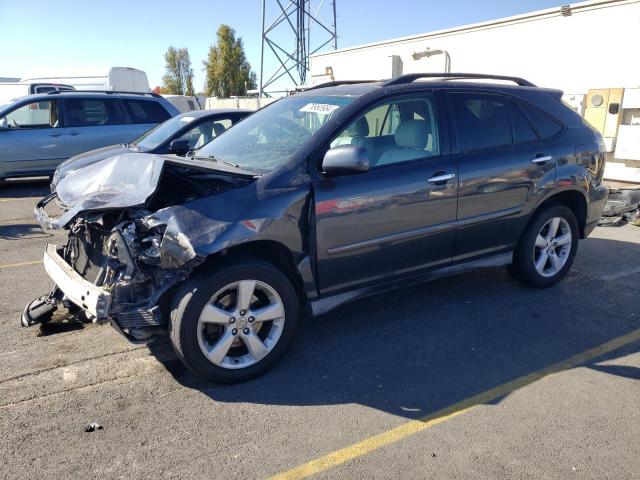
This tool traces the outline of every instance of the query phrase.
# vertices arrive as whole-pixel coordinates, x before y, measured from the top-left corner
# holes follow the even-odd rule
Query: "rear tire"
[[[535,213],[520,240],[514,252],[513,264],[509,266],[509,271],[516,279],[529,286],[539,288],[551,287],[563,279],[571,267],[577,251],[579,235],[578,222],[573,212],[567,207],[563,205],[552,205]]]
[[[222,383],[238,383],[254,378],[266,372],[283,356],[294,334],[301,317],[300,301],[293,286],[285,274],[269,263],[251,258],[225,263],[211,271],[201,272],[188,280],[176,294],[171,314],[170,331],[171,342],[179,358],[193,373],[207,380]]]

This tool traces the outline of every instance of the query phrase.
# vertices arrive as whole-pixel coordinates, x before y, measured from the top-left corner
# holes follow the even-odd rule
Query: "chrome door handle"
[[[532,163],[538,164],[547,162],[553,160],[553,157],[549,155],[545,155],[545,156],[534,157],[536,158],[532,159]]]
[[[427,182],[433,183],[444,182],[455,178],[456,175],[452,173],[448,174],[444,174],[431,177],[427,179]]]

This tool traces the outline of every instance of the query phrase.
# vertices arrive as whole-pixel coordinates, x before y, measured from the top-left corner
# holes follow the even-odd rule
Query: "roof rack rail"
[[[370,83],[379,81],[381,80],[338,80],[334,81],[331,81],[320,84],[304,89],[304,91],[307,91],[316,89],[336,86],[343,85],[350,85],[364,83]]]
[[[520,86],[535,87],[536,85],[520,77],[485,74],[461,73],[416,73],[412,74],[407,74],[385,81],[382,86],[389,86],[409,83],[422,78],[441,78],[447,80],[470,79],[486,79],[511,81]]]
[[[138,95],[149,95],[153,97],[161,97],[161,95],[154,92],[143,92],[121,91],[97,90],[54,90],[46,93],[49,95],[54,95],[64,93],[94,93],[115,94]]]

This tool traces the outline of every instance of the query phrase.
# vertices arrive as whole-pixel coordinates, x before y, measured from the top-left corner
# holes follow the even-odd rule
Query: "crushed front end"
[[[66,245],[59,247],[48,244],[44,256],[44,266],[47,273],[57,285],[48,303],[63,303],[77,307],[91,320],[110,320],[114,326],[132,340],[144,340],[163,329],[167,313],[161,311],[160,298],[172,287],[187,277],[194,266],[174,269],[160,268],[160,246],[163,234],[163,226],[149,228],[143,219],[151,213],[138,209],[127,209],[117,214],[112,212],[81,214],[69,224],[69,235]],[[31,314],[32,320],[37,320],[37,316]]]
[[[47,245],[44,255],[44,268],[55,284],[53,291],[31,302],[22,314],[22,325],[27,326],[47,322],[58,307],[64,307],[72,314],[81,315],[92,321],[108,321],[131,341],[146,341],[154,335],[166,331],[171,289],[190,275],[194,268],[204,261],[204,257],[197,255],[190,242],[192,234],[206,223],[214,231],[221,231],[219,222],[209,219],[173,226],[175,212],[184,210],[189,203],[252,182],[247,178],[180,165],[170,165],[162,157],[137,154],[135,158],[115,157],[84,168],[65,177],[54,192],[36,204],[34,215],[44,230],[69,230],[65,245]],[[59,210],[55,214],[51,212],[57,206]]]

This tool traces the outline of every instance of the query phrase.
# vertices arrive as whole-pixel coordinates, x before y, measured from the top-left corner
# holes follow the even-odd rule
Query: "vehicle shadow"
[[[44,232],[38,224],[33,223],[29,224],[22,224],[0,225],[0,239],[5,240],[19,240],[27,238],[34,239],[45,238],[49,238],[53,236],[52,234]]]
[[[358,301],[304,323],[286,356],[274,369],[258,379],[242,384],[229,386],[208,384],[188,372],[175,357],[167,343],[150,344],[150,349],[180,384],[203,393],[217,401],[299,406],[356,403],[412,419],[421,418],[493,388],[540,370],[640,328],[640,296],[636,288],[624,288],[615,282],[605,281],[586,272],[590,256],[602,256],[602,252],[611,252],[611,263],[640,255],[638,244],[607,240],[591,239],[581,244],[581,260],[574,271],[558,286],[544,290],[529,289],[513,281],[504,269],[478,271]],[[603,364],[599,358],[586,363],[594,370],[631,379],[640,379],[640,368]],[[639,341],[625,348],[628,353],[638,351]],[[614,351],[608,358],[617,358]]]
[[[50,181],[48,177],[32,177],[34,178],[14,179],[10,179],[0,183],[0,199],[5,198],[12,199],[16,198],[37,197],[42,197],[50,193]]]

